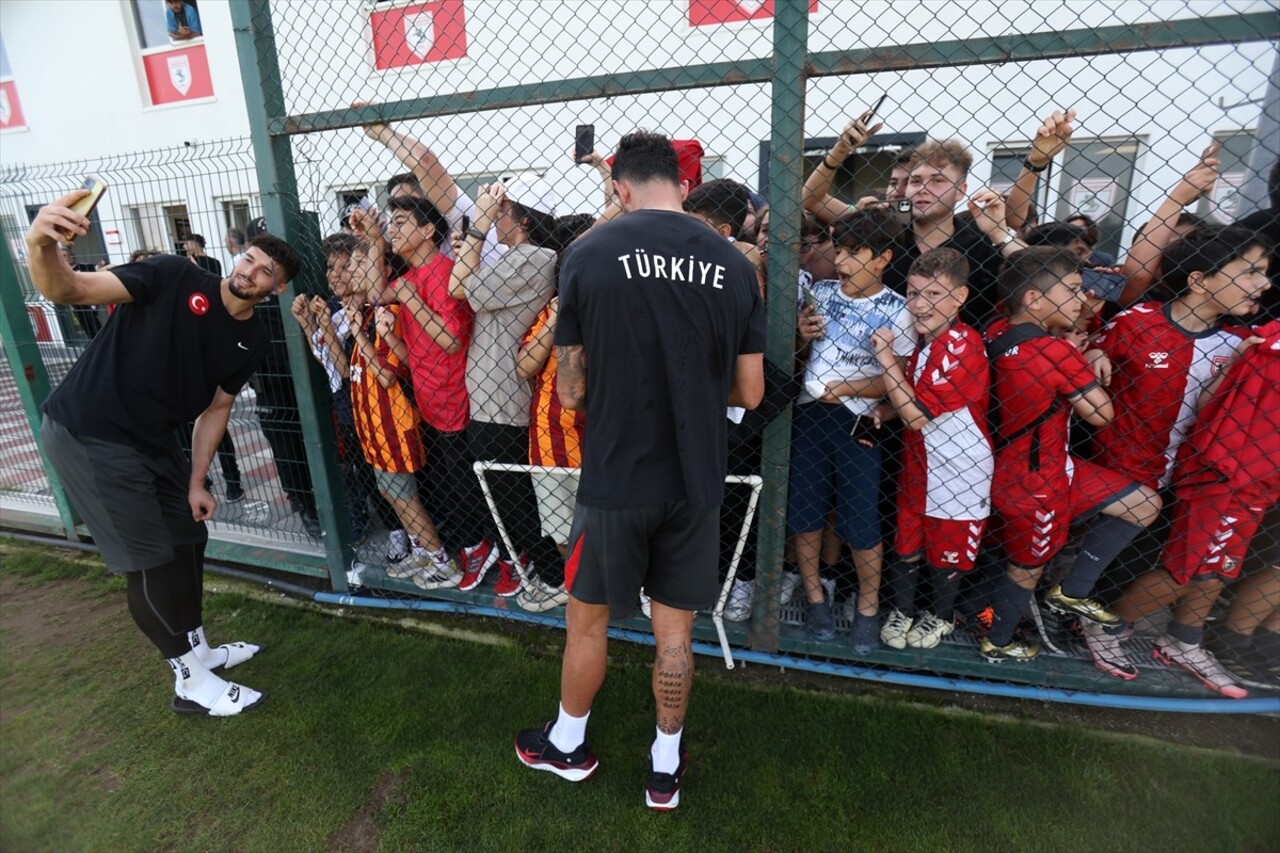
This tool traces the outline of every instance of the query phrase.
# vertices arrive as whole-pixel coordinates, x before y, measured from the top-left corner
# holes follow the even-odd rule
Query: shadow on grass
[[[904,704],[706,679],[696,688],[686,739],[694,761],[678,812],[655,815],[643,808],[644,759],[654,732],[648,671],[634,664],[613,670],[592,714],[590,734],[602,768],[591,780],[576,786],[517,765],[511,741],[514,732],[555,712],[559,665],[542,643],[501,647],[424,636],[389,626],[268,604],[233,593],[207,596],[206,621],[212,642],[245,639],[267,643],[271,651],[233,671],[232,678],[272,694],[260,711],[227,720],[181,718],[169,712],[168,670],[126,616],[120,581],[106,578],[96,558],[0,541],[0,797],[4,803],[0,848],[7,850],[134,850],[723,849],[1274,849],[1280,839],[1280,770],[1272,765],[1170,746],[1102,737],[1085,729],[951,716]]]

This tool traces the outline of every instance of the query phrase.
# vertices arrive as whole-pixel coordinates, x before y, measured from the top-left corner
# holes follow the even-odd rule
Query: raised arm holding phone
[[[805,183],[802,202],[805,210],[811,212],[823,222],[828,223],[848,213],[853,209],[863,209],[868,206],[877,204],[881,201],[873,196],[865,197],[853,205],[830,196],[835,173],[847,158],[884,126],[882,122],[870,125],[886,96],[882,95],[875,106],[848,122],[838,139],[819,165],[809,176]]]

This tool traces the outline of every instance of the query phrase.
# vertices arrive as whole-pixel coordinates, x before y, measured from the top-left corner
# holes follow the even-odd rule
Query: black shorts
[[[191,464],[176,444],[171,451],[149,454],[129,446],[78,435],[46,415],[41,428],[46,454],[74,508],[88,528],[110,572],[127,572],[154,568],[172,561],[174,545],[203,544],[208,540],[205,524],[194,521],[188,499]]]
[[[570,593],[585,604],[608,604],[613,620],[631,616],[638,607],[641,586],[654,601],[675,609],[690,611],[711,608],[718,594],[719,506],[692,511],[683,499],[648,507],[611,510],[577,505],[570,537],[570,555],[565,574],[573,577]]]

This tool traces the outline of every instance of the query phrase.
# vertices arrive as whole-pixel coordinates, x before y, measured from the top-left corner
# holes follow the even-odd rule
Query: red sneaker
[[[485,538],[479,543],[469,548],[463,548],[459,555],[458,563],[462,573],[462,578],[458,586],[459,590],[468,591],[479,586],[487,572],[499,559],[499,550]]]
[[[499,576],[494,588],[495,593],[502,597],[513,597],[520,591],[522,582],[521,574],[509,560],[498,560]],[[528,557],[523,554],[521,560],[523,572],[527,573],[529,569]]]

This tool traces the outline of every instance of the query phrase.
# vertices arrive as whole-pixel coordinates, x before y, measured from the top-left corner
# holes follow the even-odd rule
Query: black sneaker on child
[[[525,765],[534,769],[549,771],[562,778],[574,782],[585,780],[598,768],[598,761],[585,741],[570,753],[561,752],[548,739],[555,721],[551,721],[540,729],[528,729],[519,731],[515,739],[515,749],[518,759]]]
[[[649,759],[649,775],[645,795],[646,806],[653,810],[664,811],[674,810],[679,805],[679,789],[688,764],[688,755],[682,746],[679,763],[674,773],[658,773],[653,770],[652,754]]]

